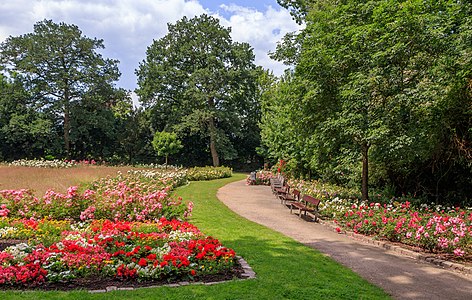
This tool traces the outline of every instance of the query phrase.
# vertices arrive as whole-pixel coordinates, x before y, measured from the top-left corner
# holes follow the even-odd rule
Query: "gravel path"
[[[223,186],[217,193],[218,198],[233,211],[250,220],[270,228],[318,250],[351,269],[370,282],[380,287],[397,299],[472,299],[472,278],[452,271],[410,258],[401,256],[397,253],[378,247],[357,241],[342,234],[338,234],[322,225],[317,223],[304,221],[295,214],[291,215],[288,209],[281,204],[279,200],[275,198],[268,186],[247,186],[243,180]]]

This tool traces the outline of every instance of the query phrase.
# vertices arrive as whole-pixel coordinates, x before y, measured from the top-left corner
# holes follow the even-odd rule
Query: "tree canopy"
[[[168,165],[168,156],[177,153],[183,147],[180,141],[175,133],[167,132],[164,131],[160,132],[159,131],[154,134],[154,137],[152,143],[154,149],[157,153],[157,155],[161,157],[165,157],[165,164]]]
[[[55,125],[63,127],[63,142],[65,155],[70,156],[71,130],[72,119],[70,114],[85,98],[95,101],[108,102],[114,91],[113,83],[119,79],[118,61],[104,58],[96,51],[104,48],[103,41],[96,38],[92,39],[84,36],[77,26],[64,23],[55,23],[50,20],[44,20],[35,24],[33,32],[16,37],[9,36],[0,46],[0,61],[4,67],[4,71],[19,80],[31,96],[31,100],[35,106],[55,117],[54,119]]]
[[[329,181],[357,186],[363,177],[363,197],[367,198],[368,174],[376,187],[393,189],[396,194],[409,193],[437,199],[441,196],[449,197],[448,192],[454,190],[458,199],[471,194],[471,107],[471,4],[460,1],[443,1],[437,2],[388,0],[363,2],[355,1],[328,1],[309,2],[303,1],[282,1],[306,22],[306,28],[298,35],[292,34],[280,44],[274,56],[282,61],[295,63],[294,73],[279,81],[263,99],[262,138],[273,157],[291,159],[294,166]]]
[[[193,139],[206,140],[211,154],[213,165],[219,166],[221,157],[230,160],[239,156],[234,146],[236,142],[244,143],[246,134],[257,132],[257,117],[253,113],[258,107],[256,96],[256,79],[260,73],[254,64],[254,55],[251,47],[246,43],[233,42],[230,35],[230,29],[222,27],[217,19],[204,14],[190,19],[185,17],[173,24],[168,24],[168,34],[148,47],[146,59],[140,65],[137,71],[139,87],[136,91],[144,105],[153,109],[160,126],[155,130],[171,129],[177,132],[186,144]],[[190,147],[199,147],[194,142]]]

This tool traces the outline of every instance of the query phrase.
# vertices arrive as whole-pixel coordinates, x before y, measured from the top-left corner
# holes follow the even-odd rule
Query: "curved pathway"
[[[302,220],[295,214],[291,215],[288,209],[283,206],[274,196],[269,186],[247,186],[244,181],[238,181],[227,185],[218,190],[217,197],[233,211],[250,220],[273,229],[302,243],[316,249],[356,272],[372,283],[382,288],[396,299],[472,299],[472,278],[411,258],[401,256],[395,252],[357,241],[342,234],[338,234],[319,224]]]

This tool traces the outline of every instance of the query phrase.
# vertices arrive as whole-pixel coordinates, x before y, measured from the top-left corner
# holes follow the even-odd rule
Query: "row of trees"
[[[295,71],[286,73],[263,97],[261,130],[264,152],[270,157],[287,159],[293,170],[328,181],[359,187],[362,181],[363,199],[368,198],[368,182],[377,189],[385,189],[394,194],[408,193],[425,196],[438,200],[447,198],[453,201],[469,199],[472,194],[472,3],[465,1],[402,1],[398,0],[364,1],[322,1],[286,0],[278,2],[291,11],[295,19],[307,25],[300,33],[287,35],[279,45],[273,57],[293,66]]]
[[[143,106],[138,109],[132,107],[129,92],[115,86],[119,76],[118,61],[101,57],[104,41],[85,37],[77,26],[45,20],[36,24],[33,33],[8,38],[0,47],[0,159],[8,160],[49,156],[80,159],[89,158],[131,163],[156,161],[156,155],[164,156],[178,152],[169,162],[187,165],[245,163],[257,160],[256,149],[260,155],[273,160],[284,159],[294,174],[355,187],[361,187],[364,200],[368,198],[369,186],[393,194],[409,193],[431,199],[456,201],[469,199],[472,194],[472,4],[465,1],[382,0],[365,2],[350,0],[279,0],[280,4],[290,10],[295,20],[306,25],[303,31],[286,35],[271,56],[293,67],[279,79],[254,64],[253,49],[246,43],[233,42],[228,28],[221,27],[217,19],[204,15],[190,19],[186,18],[168,26],[168,34],[148,47],[145,59],[136,70],[138,85],[136,92]]]
[[[166,136],[161,132],[174,132],[177,145],[182,142],[181,153],[171,162],[181,164],[213,164],[254,161],[256,157],[255,149],[259,142],[259,132],[257,118],[259,113],[257,77],[265,71],[254,65],[254,55],[251,47],[246,43],[236,43],[231,40],[230,30],[221,26],[217,19],[204,15],[192,19],[184,18],[176,23],[168,25],[169,33],[149,46],[146,58],[136,71],[139,86],[136,91],[143,105],[139,108],[133,108],[129,92],[115,86],[119,78],[118,61],[102,57],[99,51],[104,48],[103,41],[86,37],[77,26],[45,20],[34,24],[34,32],[15,37],[10,37],[0,45],[0,160],[46,157],[50,156],[75,159],[90,158],[116,162],[156,162],[156,154],[163,156],[174,153],[175,149],[169,152],[155,143],[156,153],[151,143],[155,134],[157,140]]]

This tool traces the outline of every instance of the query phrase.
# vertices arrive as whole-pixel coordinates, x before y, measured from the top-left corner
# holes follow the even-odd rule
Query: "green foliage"
[[[23,88],[21,83],[17,77],[8,78],[0,73],[0,158],[7,160],[12,160],[24,157],[32,157],[43,156],[46,149],[54,148],[55,143],[53,141],[55,137],[53,122],[49,119],[47,114],[43,112],[35,110],[31,103],[31,95]]]
[[[167,159],[169,155],[176,154],[183,147],[180,140],[178,139],[176,134],[168,132],[163,131],[161,132],[156,132],[153,139],[152,144],[155,151],[157,152],[158,156],[164,156],[166,159],[166,166],[167,164]]]
[[[437,201],[467,201],[472,193],[471,150],[471,109],[472,99],[471,86],[471,20],[472,4],[453,1],[436,2],[384,0],[367,2],[351,1],[315,1],[308,4],[304,1],[279,1],[283,5],[291,8],[306,21],[306,29],[298,35],[290,34],[278,48],[274,55],[278,60],[296,63],[294,74],[287,74],[263,96],[261,131],[262,140],[270,156],[287,160],[294,169],[305,169],[300,173],[332,182],[359,188],[361,171],[369,169],[374,188],[393,187],[396,194],[409,193],[426,196]],[[367,179],[369,174],[365,172],[362,176]]]
[[[110,91],[114,91],[113,82],[119,79],[118,61],[104,58],[96,51],[104,48],[102,40],[85,37],[77,26],[63,23],[57,24],[50,20],[44,20],[35,24],[33,33],[29,33],[16,37],[9,36],[0,46],[0,61],[10,75],[18,78],[29,95],[33,105],[48,113],[51,120],[62,128],[63,135],[64,153],[70,155],[71,138],[70,134],[72,127],[71,114],[77,118],[78,114],[74,109],[86,98],[103,103],[110,104]],[[87,115],[81,111],[80,117]]]
[[[219,166],[220,158],[228,160],[236,158],[238,154],[234,146],[238,141],[244,143],[249,133],[257,138],[257,131],[245,130],[247,126],[252,124],[252,128],[256,128],[257,121],[254,111],[257,107],[256,90],[256,80],[258,73],[253,62],[254,58],[253,51],[247,43],[238,43],[231,40],[230,29],[222,27],[217,19],[206,15],[202,15],[191,19],[185,17],[174,24],[168,24],[168,34],[148,47],[146,58],[136,71],[139,87],[136,91],[145,106],[152,109],[157,130],[171,129],[177,132],[185,146],[184,150],[203,144],[205,148],[199,149],[201,154],[210,152],[214,166]],[[187,142],[196,139],[200,141],[191,145]]]
[[[232,176],[232,169],[228,167],[192,167],[194,168],[189,168],[187,171],[187,179],[190,181],[213,180],[215,179],[228,178]]]

